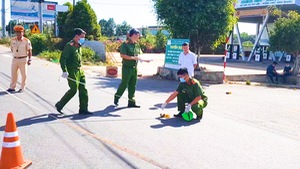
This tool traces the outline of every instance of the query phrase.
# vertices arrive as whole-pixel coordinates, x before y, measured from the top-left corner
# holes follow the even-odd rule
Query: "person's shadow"
[[[1,91],[0,94],[0,96],[5,95],[8,93],[4,91]]]
[[[74,114],[68,115],[56,115],[56,117],[61,119],[66,118],[70,118],[70,120],[81,120],[86,119],[92,117],[121,117],[120,115],[112,114],[123,109],[127,108],[128,107],[123,107],[115,108],[115,106],[111,105],[109,106],[107,106],[104,110],[94,111],[93,114],[89,115]]]
[[[40,123],[44,123],[54,121],[57,119],[51,117],[51,116],[48,115],[50,114],[43,114],[41,115],[35,116],[28,118],[26,118],[16,122],[17,127],[28,126]],[[0,131],[4,131],[5,127],[6,126],[1,126],[0,129]]]
[[[122,117],[119,115],[111,114],[114,113],[121,110],[128,108],[126,107],[117,107],[117,108],[113,105],[109,105],[111,106],[108,106],[103,110],[98,111],[94,112],[94,116],[103,117]]]
[[[169,126],[172,127],[178,128],[181,127],[185,127],[193,125],[199,123],[200,121],[193,119],[193,120],[189,122],[183,120],[185,119],[182,118],[160,118],[162,117],[156,118],[158,120],[162,123],[158,124],[149,126],[154,129],[157,129]]]
[[[167,109],[176,108],[177,107],[177,103],[171,103],[167,104],[168,105],[164,108]],[[156,104],[152,107],[148,109],[150,110],[155,110],[160,109],[162,104],[160,103],[161,104]]]
[[[15,94],[20,93],[17,91],[8,92],[6,91],[1,91],[0,93],[0,97],[2,95]]]

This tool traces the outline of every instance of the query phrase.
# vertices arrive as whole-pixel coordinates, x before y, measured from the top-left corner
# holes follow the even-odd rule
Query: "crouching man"
[[[176,90],[169,97],[161,107],[161,110],[165,108],[167,104],[177,97],[177,105],[179,113],[174,115],[176,117],[181,117],[184,112],[188,112],[192,110],[197,116],[196,119],[200,121],[202,118],[203,114],[203,110],[207,105],[207,101],[208,99],[204,92],[204,91],[198,80],[195,79],[190,77],[186,68],[180,68],[177,73],[180,79],[180,82]]]

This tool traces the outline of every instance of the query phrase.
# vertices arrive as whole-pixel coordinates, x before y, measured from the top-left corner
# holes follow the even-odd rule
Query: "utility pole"
[[[2,13],[2,37],[5,37],[6,30],[5,21],[5,0],[2,0],[2,11],[1,9]]]
[[[39,6],[39,13],[38,11],[39,15],[39,28],[41,33],[43,33],[43,11],[42,6],[43,8],[42,2],[43,4],[44,0],[38,0]]]
[[[75,0],[73,0],[73,8],[75,5]]]
[[[55,7],[55,12],[54,25],[54,31],[55,37],[58,37],[58,30],[57,17],[58,13],[56,8]]]

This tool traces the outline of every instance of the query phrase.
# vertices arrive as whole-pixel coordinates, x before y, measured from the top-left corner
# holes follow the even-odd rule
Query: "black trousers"
[[[278,81],[278,74],[276,73],[271,72],[273,73],[268,73],[267,76],[271,79],[272,83],[275,83],[273,77],[275,77],[275,81]]]

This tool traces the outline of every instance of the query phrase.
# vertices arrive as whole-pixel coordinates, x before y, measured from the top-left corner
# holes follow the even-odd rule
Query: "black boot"
[[[60,109],[59,102],[55,104],[56,109],[60,114],[64,114],[64,112],[63,112],[61,107]]]
[[[84,115],[92,115],[93,113],[87,110],[79,110],[79,114]]]
[[[174,114],[174,117],[182,117],[182,114],[185,112],[181,111],[177,114]]]
[[[139,108],[142,107],[135,104],[137,103],[131,103],[133,102],[129,103],[128,102],[128,107],[131,108]]]
[[[114,105],[117,106],[118,106],[119,99],[115,97],[114,100]]]
[[[197,121],[201,121],[203,114],[202,112],[202,114],[198,116],[198,114],[196,118]]]

